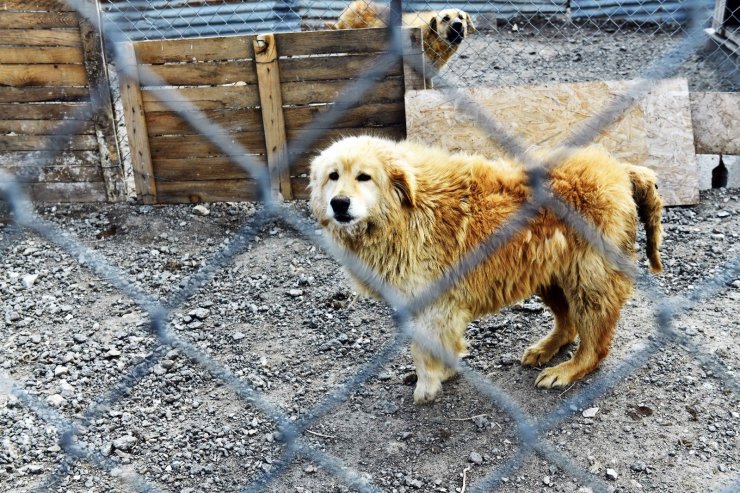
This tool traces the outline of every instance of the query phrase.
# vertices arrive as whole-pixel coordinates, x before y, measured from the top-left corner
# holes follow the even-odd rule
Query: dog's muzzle
[[[353,218],[349,213],[349,208],[351,204],[349,197],[345,196],[334,196],[330,201],[330,205],[334,214],[334,217],[338,222],[343,223],[350,222]]]
[[[447,34],[447,41],[453,44],[458,44],[462,42],[465,36],[465,30],[462,21],[458,21],[452,23]]]

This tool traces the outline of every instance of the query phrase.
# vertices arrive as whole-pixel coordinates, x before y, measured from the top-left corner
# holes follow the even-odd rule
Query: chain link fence
[[[84,429],[91,423],[105,418],[111,404],[126,401],[128,395],[161,361],[172,347],[230,389],[235,396],[273,419],[284,451],[261,476],[237,488],[241,491],[259,491],[278,488],[279,479],[297,459],[311,461],[359,492],[382,491],[370,480],[306,439],[306,431],[322,417],[331,414],[411,340],[459,371],[463,378],[513,421],[518,438],[517,450],[464,491],[468,493],[507,489],[504,482],[533,455],[550,462],[594,491],[609,492],[611,488],[549,442],[547,433],[617,385],[669,344],[683,347],[690,356],[719,376],[728,390],[737,395],[739,382],[724,365],[674,326],[675,319],[724,289],[727,283],[740,276],[740,258],[735,258],[684,296],[667,297],[615,247],[605,242],[593,228],[547,189],[547,169],[567,156],[565,150],[544,163],[528,153],[524,144],[503,125],[484,113],[458,87],[454,63],[437,77],[460,106],[466,106],[482,128],[515,159],[525,164],[533,193],[528,203],[507,223],[478,246],[441,279],[410,300],[376,279],[366,265],[324,236],[315,235],[315,225],[271,197],[267,171],[240,146],[224,138],[220,128],[195,112],[168,105],[249,173],[259,185],[264,205],[229,242],[208,260],[167,299],[158,299],[138,287],[124,270],[59,227],[36,215],[20,184],[0,170],[0,193],[10,213],[14,229],[4,235],[4,249],[16,240],[15,228],[26,230],[61,249],[140,307],[148,315],[148,331],[158,341],[154,349],[84,411],[72,417],[54,408],[5,372],[0,373],[0,392],[13,396],[51,426],[65,457],[54,472],[41,479],[34,491],[54,490],[75,463],[84,462],[115,475],[133,491],[169,491],[166,487],[131,471],[121,471],[120,465],[84,439]],[[637,351],[563,401],[554,411],[536,420],[512,396],[465,363],[432,342],[414,326],[414,318],[480,262],[520,230],[542,208],[552,210],[608,260],[636,279],[641,290],[656,306],[654,337]],[[394,311],[395,334],[393,340],[356,373],[329,392],[323,400],[294,421],[259,390],[199,346],[188,341],[171,328],[170,313],[207,285],[269,222],[276,219],[317,244],[356,276],[374,288]],[[640,82],[589,121],[564,145],[583,146],[649,90],[654,80],[673,74],[707,44],[703,28],[710,14],[705,1],[682,1],[680,10],[661,9],[675,21],[674,28],[641,21],[626,27],[612,20],[604,25],[585,14],[586,20],[568,26],[549,14],[540,22],[529,16],[502,16],[503,26],[511,32],[536,38],[550,31],[570,43],[571,33],[595,28],[613,41],[624,33],[644,33],[648,37],[667,36],[671,42],[657,50],[647,69],[640,69]],[[110,2],[103,2],[103,12],[118,12],[119,16],[104,14],[103,30],[114,60],[118,55],[116,43],[132,34],[151,36],[230,34],[226,27],[252,18],[260,26],[279,20],[289,24],[304,17],[306,7],[288,2],[186,2],[169,13],[169,2]],[[401,40],[395,15],[387,55],[347,87],[323,121],[335,119],[372,89],[374,79],[402,55]],[[320,125],[314,125],[288,146],[294,151],[308,148],[321,134]],[[334,16],[339,5],[330,1],[323,7],[316,1],[309,10],[319,19]],[[81,14],[97,24],[98,14],[88,1],[68,0]],[[184,14],[203,3],[215,8],[190,17]],[[590,12],[585,5],[567,4],[571,12]],[[737,478],[722,491],[737,491],[740,482]],[[139,23],[133,15],[145,12],[146,24]],[[393,13],[400,13],[400,2],[393,2]],[[490,46],[485,46],[486,63],[490,63]],[[476,7],[476,1],[461,6]],[[74,120],[66,130],[73,132]]]

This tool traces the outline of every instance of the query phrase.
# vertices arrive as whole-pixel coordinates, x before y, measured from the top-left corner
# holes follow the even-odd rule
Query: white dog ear
[[[478,31],[477,30],[472,20],[472,18],[469,13],[466,12],[467,29],[468,33],[475,33]]]
[[[408,168],[406,164],[402,162],[395,162],[389,171],[392,186],[399,196],[403,204],[412,208],[416,206],[416,190],[417,186],[415,178]]]

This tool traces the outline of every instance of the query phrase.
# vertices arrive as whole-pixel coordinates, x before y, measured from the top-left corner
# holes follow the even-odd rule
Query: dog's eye
[[[443,18],[444,23],[445,22],[448,22],[450,20],[450,16],[449,15],[445,15]]]
[[[357,176],[356,180],[362,182],[371,180],[371,176],[365,173],[361,173]]]
[[[338,180],[339,176],[339,174],[335,171],[329,174],[329,179],[333,181],[334,181]]]

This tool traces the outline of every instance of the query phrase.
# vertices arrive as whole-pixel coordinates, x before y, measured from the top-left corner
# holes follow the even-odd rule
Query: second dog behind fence
[[[504,160],[491,162],[482,157],[448,152],[408,141],[399,143],[367,136],[347,138],[332,145],[312,161],[310,183],[312,213],[333,238],[364,261],[380,279],[411,299],[444,275],[533,198],[523,166]],[[421,336],[411,346],[418,377],[414,398],[418,404],[434,401],[444,381],[456,373],[449,363],[466,354],[465,332],[468,322],[537,293],[555,316],[555,325],[548,335],[525,351],[521,363],[538,367],[550,361],[563,347],[580,338],[580,346],[571,360],[543,370],[534,382],[539,388],[564,387],[593,371],[608,352],[620,312],[633,290],[633,279],[591,245],[565,221],[546,209],[540,209],[522,230],[415,317]],[[601,148],[592,147],[575,151],[550,172],[550,186],[555,195],[584,217],[603,237],[633,259],[639,218],[645,225],[648,238],[648,257],[653,272],[662,270],[660,255],[662,199],[657,195],[655,174],[647,168],[617,162]],[[366,283],[355,278],[359,290],[371,296],[378,294]],[[446,359],[431,350],[444,352]]]

